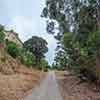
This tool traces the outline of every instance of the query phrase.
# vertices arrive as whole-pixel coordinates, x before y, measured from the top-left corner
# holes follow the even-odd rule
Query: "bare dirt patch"
[[[3,48],[1,49],[0,47],[0,100],[22,100],[22,97],[26,95],[28,91],[34,88],[35,86],[39,84],[41,77],[43,74],[44,73],[38,70],[33,70],[32,68],[28,68],[20,63],[21,62],[17,59],[12,58],[11,56],[7,54],[6,50]]]
[[[64,78],[59,78],[58,74],[56,74],[58,78],[57,77],[58,81],[60,87],[61,93],[63,97],[64,100],[100,100],[100,92],[94,90],[97,90],[95,89],[95,85],[87,83],[85,83],[79,84],[79,79],[71,75],[64,76],[64,73],[62,77]]]

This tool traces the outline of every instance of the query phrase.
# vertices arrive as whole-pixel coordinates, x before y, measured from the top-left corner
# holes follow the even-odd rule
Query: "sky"
[[[4,25],[6,28],[7,29],[12,29],[16,32],[18,33],[19,37],[23,42],[32,37],[33,36],[39,36],[44,38],[48,42],[48,46],[49,50],[47,54],[46,53],[46,58],[50,64],[52,64],[54,57],[56,45],[56,41],[53,37],[53,36],[48,34],[46,31],[46,19],[44,19],[40,17],[42,9],[44,8],[45,4],[45,0],[0,0],[0,24]]]

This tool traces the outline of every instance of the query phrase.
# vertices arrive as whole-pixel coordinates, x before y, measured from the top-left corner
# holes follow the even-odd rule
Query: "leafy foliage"
[[[16,43],[10,41],[6,41],[6,48],[8,53],[14,58],[18,57],[19,53],[19,50],[16,44]]]
[[[66,62],[68,61],[68,57],[65,52],[66,51],[60,50],[58,51],[60,52],[57,52],[55,57],[53,67],[54,67],[58,69],[64,69],[62,70],[66,69],[70,69],[69,68]]]
[[[47,61],[47,60],[43,58],[44,59],[41,59],[39,66],[39,68],[45,71],[47,71],[50,67],[50,66]]]
[[[76,32],[76,36],[79,34],[81,34],[82,37],[88,33],[89,32],[93,31],[97,29],[97,23],[100,23],[100,12],[99,14],[100,10],[99,8],[100,4],[100,1],[98,0],[46,0],[46,6],[43,10],[42,15],[42,17],[48,18],[47,29],[47,31],[52,33],[57,33],[53,31],[56,29],[60,30],[59,31],[57,35],[58,38],[60,36],[64,34],[62,33],[68,32],[70,31],[70,27],[72,27],[74,32],[75,34]],[[55,22],[57,21],[58,23],[58,27],[57,29]],[[51,24],[52,23],[54,24]]]
[[[98,57],[100,54],[99,55],[100,49],[99,42],[100,36],[99,37],[100,33],[100,32],[98,29],[98,31],[91,33],[89,33],[87,38],[86,41],[82,42],[78,41],[74,41],[73,37],[74,37],[73,33],[68,33],[64,34],[63,38],[62,39],[62,45],[64,45],[64,48],[66,49],[64,49],[68,57],[67,61],[66,62],[70,67],[70,68],[78,74],[80,74],[86,77],[90,80],[92,81],[94,79],[91,77],[95,77],[95,79],[99,79],[96,77],[100,77],[100,76],[97,76],[97,71],[96,73],[97,68],[96,67],[97,63],[96,60],[100,58]]]
[[[100,59],[99,57],[100,49],[100,45],[99,41],[100,37],[100,29],[99,31],[100,25],[100,0],[46,0],[46,6],[43,11],[42,17],[48,18],[50,23],[47,23],[47,31],[51,32],[51,33],[55,34],[54,30],[57,28],[59,30],[56,37],[59,41],[58,48],[59,46],[58,52],[55,58],[55,61],[58,66],[60,66],[63,64],[62,62],[64,61],[64,65],[68,65],[65,67],[68,67],[78,74],[81,74],[90,80],[94,79],[91,77],[100,77],[100,76],[97,76],[97,72],[95,71],[99,68],[96,67],[97,63]],[[58,23],[58,27],[56,27],[56,23],[55,25],[56,20]],[[98,78],[93,78],[96,79]],[[51,23],[52,21],[52,25]]]
[[[32,68],[35,64],[35,56],[30,52],[22,48],[19,48],[15,43],[8,40],[6,40],[6,48],[8,53],[14,58],[16,58],[20,60],[22,64],[23,64],[29,67],[31,66]]]
[[[48,33],[53,34],[57,33],[56,32],[56,30],[58,30],[57,35],[54,36],[59,40],[61,36],[64,32],[69,31],[68,20],[67,21],[66,16],[64,10],[64,5],[65,1],[63,0],[46,0],[46,7],[43,9],[42,16],[43,17],[50,19],[47,21],[47,28],[46,28]],[[57,21],[57,25],[56,23]]]
[[[35,36],[34,35],[31,39],[27,40],[24,44],[24,48],[25,48],[34,54],[35,58],[36,58],[36,62],[39,63],[40,61],[44,56],[44,55],[48,50],[47,46],[47,42],[43,39],[39,37]]]
[[[0,27],[0,43],[3,42],[5,37],[4,32],[4,28],[1,24]]]
[[[4,31],[6,30],[4,28],[1,24],[0,26],[0,43],[4,42],[5,45],[6,43],[5,48],[9,55],[10,55],[14,58],[18,58],[16,59],[20,60],[20,62],[28,67],[32,67],[36,68],[35,67],[40,69],[44,68],[42,69],[46,70],[50,67],[48,63],[45,59],[44,57],[46,56],[44,54],[48,51],[46,39],[45,41],[43,38],[35,36],[30,39],[24,43],[24,48],[22,48],[18,47],[18,46],[17,44],[13,42],[8,40],[9,39],[5,39]],[[11,31],[13,31],[12,29]]]
[[[35,56],[30,52],[22,48],[20,48],[19,51],[19,58],[22,64],[23,64],[29,67],[34,67],[35,65]]]

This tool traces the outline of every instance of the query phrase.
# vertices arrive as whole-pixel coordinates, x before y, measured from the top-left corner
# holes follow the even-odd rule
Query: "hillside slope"
[[[11,56],[7,54],[4,48],[3,48],[1,49],[0,50],[0,72],[3,74],[14,74],[15,70],[19,68],[20,64],[17,60],[12,58]]]
[[[22,97],[30,90],[35,86],[39,84],[40,77],[42,74],[42,72],[37,70],[30,69],[20,63],[18,60],[14,59],[9,55],[7,53],[4,49],[3,47],[1,50],[0,48],[0,100],[21,100]]]

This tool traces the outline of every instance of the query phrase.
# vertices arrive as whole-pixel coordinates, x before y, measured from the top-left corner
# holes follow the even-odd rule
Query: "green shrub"
[[[39,69],[41,69],[45,71],[49,71],[47,70],[51,67],[50,66],[46,60],[45,59],[41,59],[39,66],[38,64]]]
[[[6,41],[6,48],[8,53],[14,58],[18,57],[19,53],[19,49],[16,44],[10,41]]]
[[[18,48],[16,44],[17,43],[12,42],[8,40],[6,40],[6,49],[9,54],[14,58],[18,58],[22,64],[26,65],[27,66],[31,66],[35,65],[35,56],[33,54],[26,50],[22,48]]]
[[[31,53],[30,52],[25,50],[26,49],[21,48],[23,49],[20,49],[19,54],[19,58],[22,64],[26,65],[27,66],[34,66],[35,64],[35,56]]]
[[[1,30],[0,32],[0,43],[4,41],[5,36],[3,32]]]

